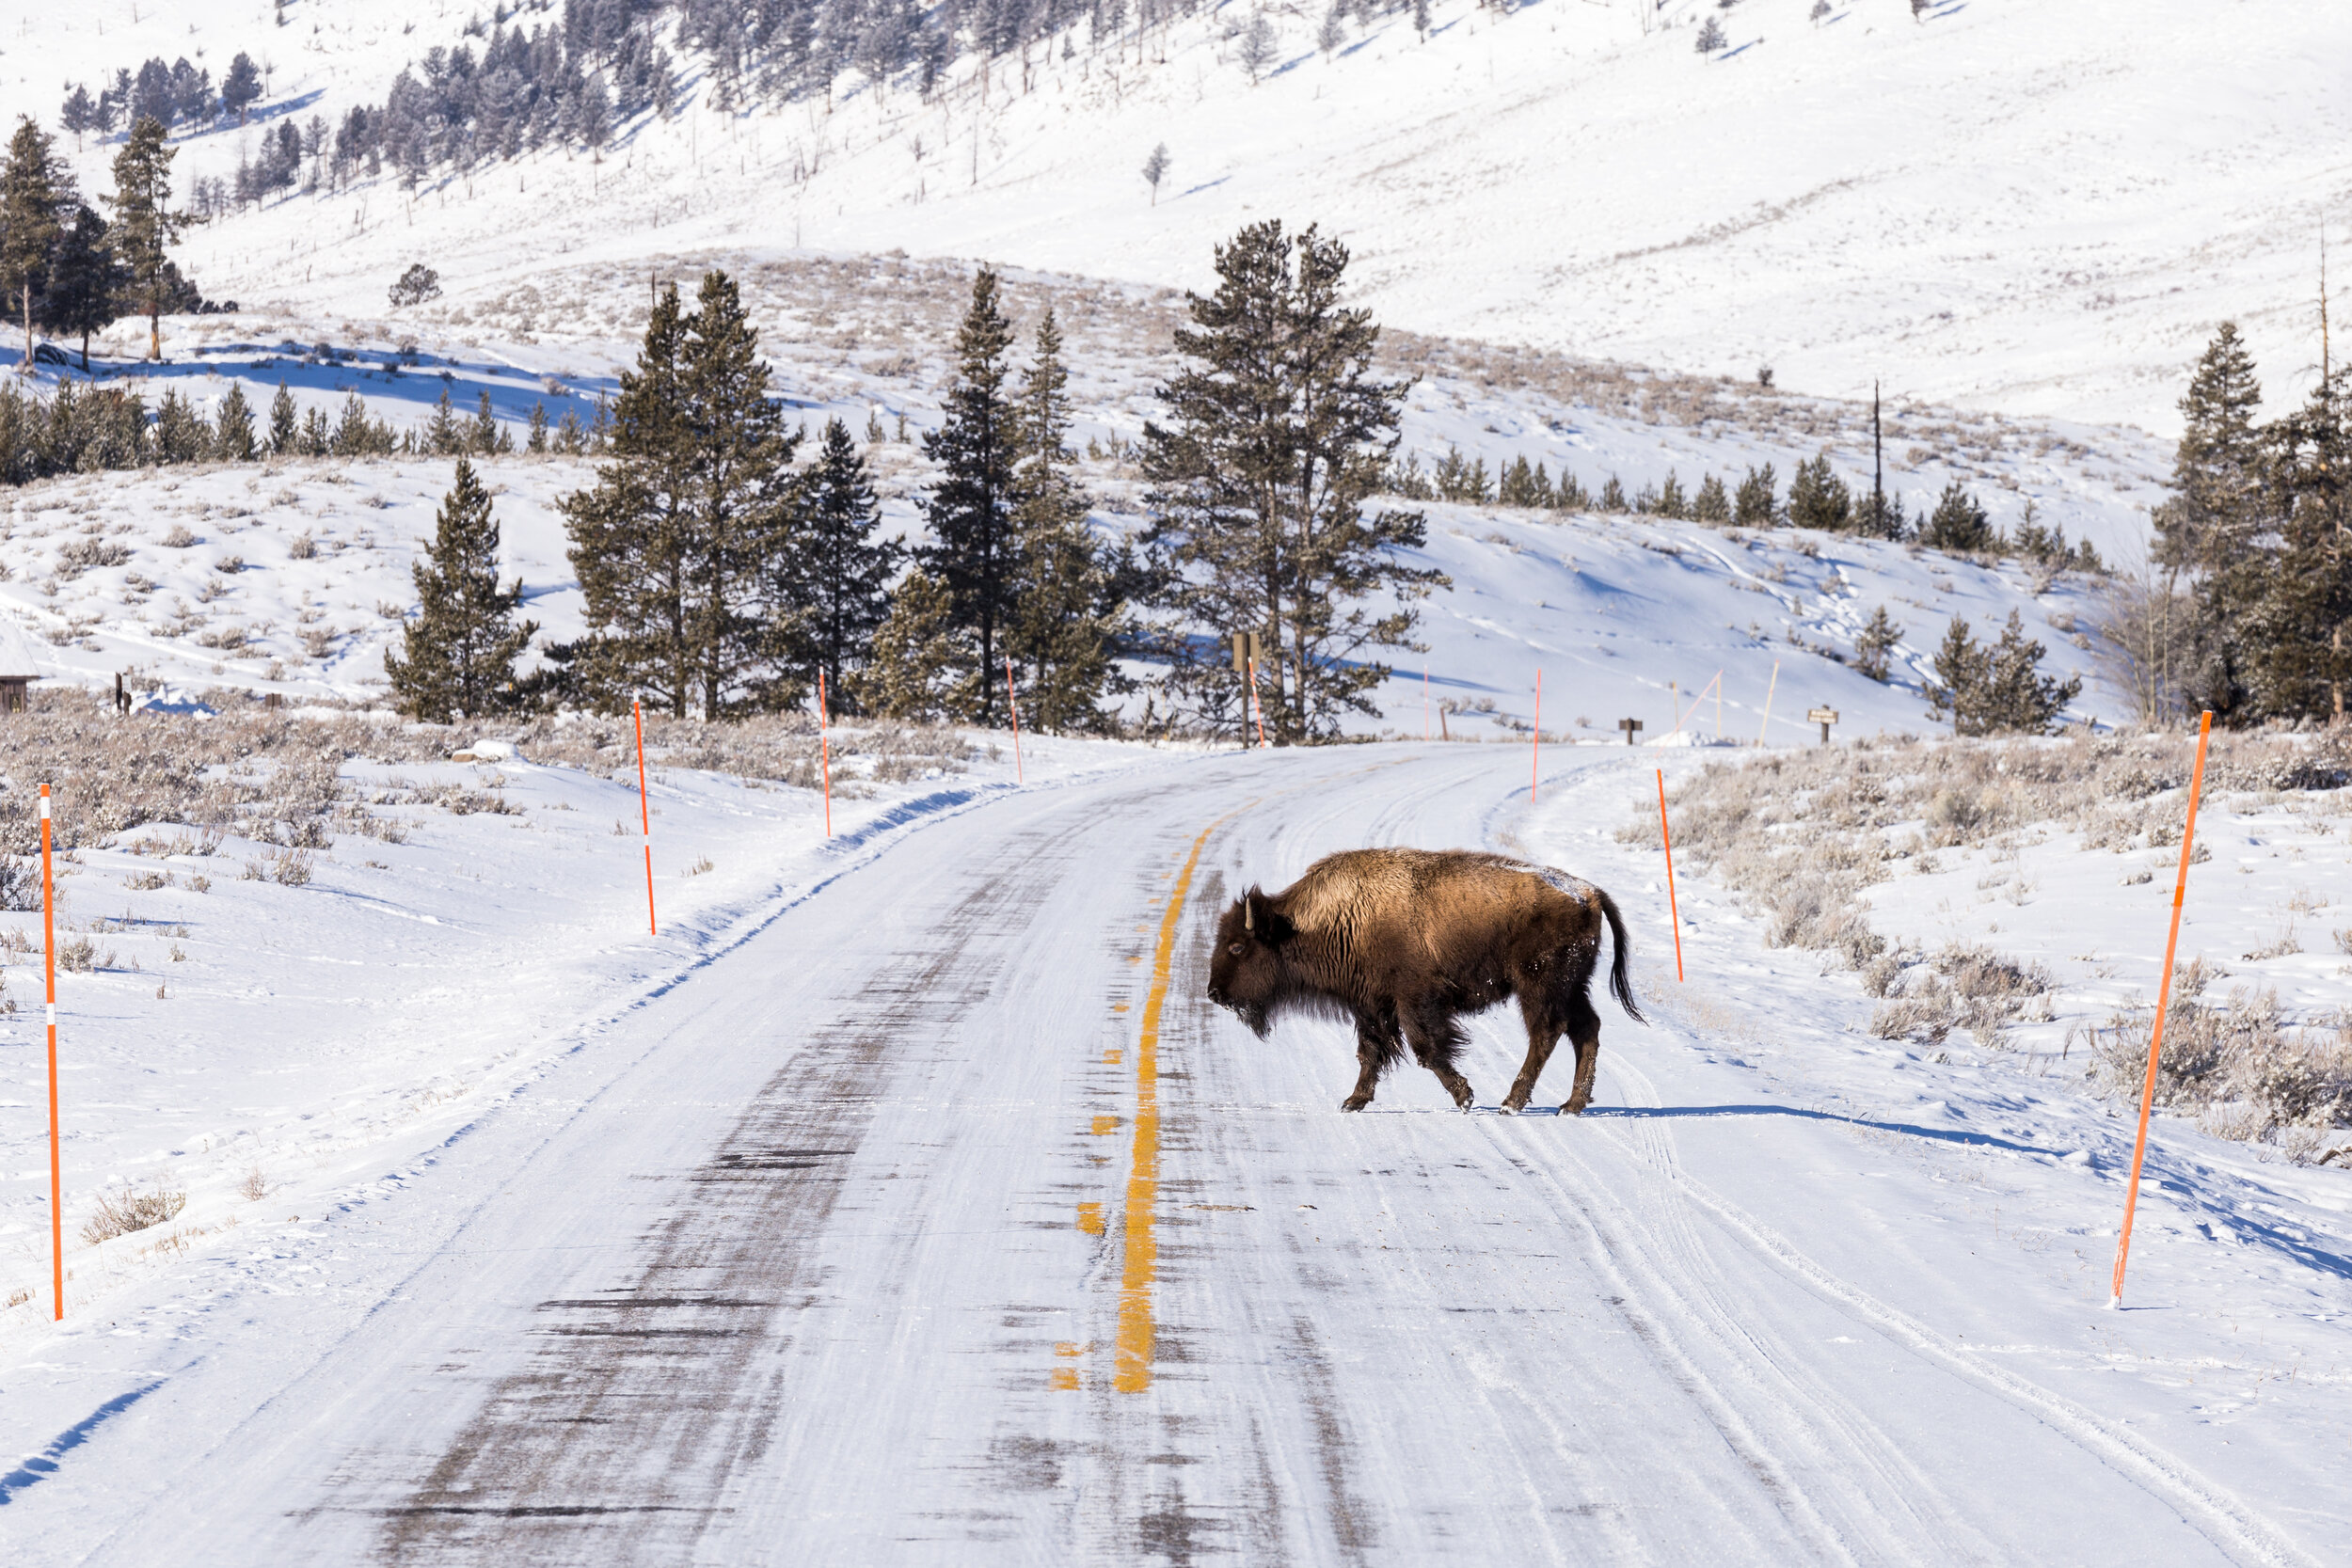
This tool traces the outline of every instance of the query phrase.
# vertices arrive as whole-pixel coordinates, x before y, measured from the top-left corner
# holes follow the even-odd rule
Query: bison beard
[[[1629,1015],[1642,1022],[1627,978],[1628,943],[1618,909],[1605,893],[1562,872],[1479,852],[1376,849],[1337,853],[1315,863],[1291,887],[1271,896],[1253,887],[1220,917],[1207,987],[1210,1001],[1232,1009],[1263,1039],[1276,1017],[1296,1011],[1353,1020],[1357,1029],[1359,1078],[1341,1109],[1358,1111],[1372,1101],[1377,1082],[1409,1041],[1416,1057],[1466,1109],[1473,1092],[1453,1064],[1465,1039],[1457,1019],[1517,996],[1528,1033],[1527,1057],[1501,1110],[1521,1111],[1563,1033],[1576,1045],[1576,1077],[1563,1113],[1580,1114],[1589,1102],[1597,1061],[1599,1018],[1589,998],[1604,919],[1615,944],[1609,988]]]

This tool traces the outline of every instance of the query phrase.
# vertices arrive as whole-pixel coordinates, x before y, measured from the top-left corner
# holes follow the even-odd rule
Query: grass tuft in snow
[[[159,1182],[148,1192],[139,1192],[127,1183],[120,1190],[101,1192],[95,1212],[80,1230],[85,1242],[93,1245],[129,1233],[151,1227],[176,1217],[186,1205],[186,1193],[167,1189]]]

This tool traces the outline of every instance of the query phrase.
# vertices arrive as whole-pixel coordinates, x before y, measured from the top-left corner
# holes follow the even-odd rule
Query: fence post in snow
[[[2152,1037],[2135,1148],[2112,1283],[2110,1308],[2120,1307],[2154,1090],[2191,852],[2194,828],[2213,714],[2208,710],[2203,713],[2185,817],[2182,849]]]

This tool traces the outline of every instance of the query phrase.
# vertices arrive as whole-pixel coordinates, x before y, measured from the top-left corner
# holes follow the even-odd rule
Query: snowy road
[[[1456,1115],[1426,1072],[1406,1068],[1364,1116],[1336,1112],[1354,1069],[1343,1031],[1291,1022],[1263,1044],[1200,997],[1207,924],[1248,879],[1279,886],[1319,853],[1361,843],[1514,844],[1527,812],[1525,754],[1502,747],[1379,747],[1201,761],[1012,797],[921,831],[603,1032],[337,1234],[333,1313],[257,1293],[239,1325],[87,1422],[88,1444],[125,1443],[135,1461],[94,1474],[67,1455],[0,1514],[10,1533],[46,1519],[33,1561],[602,1563],[1188,1562],[2252,1562],[2303,1560],[2248,1508],[2158,1447],[1947,1339],[1823,1261],[1874,1224],[1869,1188],[1832,1179],[1846,1125],[1754,1104],[1755,1082],[1692,1051],[1667,1017],[1645,1031],[1604,1002],[1600,1094],[1583,1120],[1490,1114],[1519,1052],[1507,1011],[1480,1022],[1466,1064],[1482,1109]],[[1578,769],[1619,767],[1597,750],[1547,765],[1547,801],[1573,797]],[[1672,960],[1645,941],[1635,972],[1646,995]],[[1569,1074],[1555,1062],[1537,1102],[1564,1098]]]

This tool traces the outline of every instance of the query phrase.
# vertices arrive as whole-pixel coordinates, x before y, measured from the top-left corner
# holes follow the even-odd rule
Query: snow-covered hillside
[[[630,120],[604,161],[550,151],[435,177],[411,196],[385,178],[336,198],[291,197],[212,226],[190,245],[190,266],[208,293],[342,319],[380,313],[391,277],[421,257],[468,298],[526,285],[555,256],[628,266],[684,249],[744,246],[956,255],[1165,284],[1201,284],[1213,241],[1261,216],[1320,222],[1356,247],[1363,296],[1396,325],[1741,376],[1772,364],[1784,385],[1852,397],[1881,380],[1893,391],[1978,407],[2172,427],[2182,370],[2221,318],[2242,322],[2279,394],[2298,394],[2317,360],[2315,293],[2323,217],[2344,198],[2352,10],[2264,0],[2218,10],[2198,0],[1969,0],[1914,13],[1907,0],[1852,0],[1816,24],[1807,0],[1483,6],[1438,0],[1425,42],[1401,9],[1346,28],[1341,48],[1318,52],[1319,11],[1272,6],[1278,60],[1254,86],[1234,43],[1252,13],[1230,5],[1097,44],[1085,24],[981,75],[966,55],[933,100],[845,74],[831,100],[723,115],[696,77],[676,119]],[[182,176],[229,171],[272,120],[379,103],[401,66],[465,40],[472,8],[392,12],[354,0],[218,8],[183,0],[101,0],[30,13],[0,48],[0,107],[55,121],[64,83],[187,53],[217,72],[241,49],[272,67],[261,119],[191,139]],[[1137,170],[1162,141],[1173,161],[1156,203]],[[1701,18],[1719,18],[1733,47],[1712,57],[1692,49]],[[84,183],[103,187],[103,149],[81,155]]]
[[[1795,531],[1726,532],[1672,520],[1430,502],[1427,563],[1455,583],[1425,604],[1426,658],[1404,652],[1367,732],[1422,734],[1424,697],[1478,706],[1470,733],[1499,737],[1533,722],[1535,670],[1548,669],[1543,727],[1554,735],[1612,738],[1619,718],[1640,717],[1651,737],[1674,729],[1673,692],[1694,693],[1721,671],[1726,736],[1757,736],[1803,739],[1804,708],[1824,702],[1844,713],[1847,735],[1925,725],[1916,677],[1952,614],[1987,633],[2013,609],[2052,652],[2052,668],[2090,678],[2074,717],[2119,720],[2129,705],[2099,683],[2078,638],[2093,585],[2017,563],[1985,567],[1930,551]],[[380,656],[415,596],[408,571],[450,478],[447,459],[309,460],[76,476],[0,495],[0,608],[40,638],[58,676],[104,685],[128,666],[151,680],[351,697],[381,675]],[[557,266],[526,291],[429,309],[417,323],[341,323],[263,313],[187,321],[167,365],[112,360],[113,376],[154,401],[172,388],[209,410],[235,382],[260,409],[284,382],[301,404],[334,416],[351,396],[399,429],[420,425],[443,395],[463,414],[486,396],[501,421],[589,414],[633,355],[647,302],[642,282],[616,268]],[[1866,488],[1871,461],[1867,407],[1400,334],[1388,345],[1386,372],[1410,382],[1400,456],[1428,470],[1451,451],[1499,471],[1520,458],[1597,491],[1613,476],[1628,493],[1773,465],[1782,481],[1817,451]],[[741,282],[785,398],[806,425],[838,415],[866,441],[895,531],[917,530],[913,496],[932,473],[918,438],[937,423],[954,324],[969,289],[963,268],[891,261],[832,262],[733,252],[665,259],[664,277],[721,264]],[[1906,403],[1886,412],[1887,486],[1915,515],[1949,482],[1969,486],[2006,531],[2033,504],[2039,520],[2120,562],[2137,558],[2167,454],[2147,437],[2063,421],[1973,417]],[[1156,411],[1152,389],[1170,370],[1174,302],[1149,290],[1023,274],[1009,293],[1025,325],[1051,304],[1068,334],[1081,469],[1109,531],[1140,526],[1140,483],[1121,452]],[[580,614],[555,501],[589,478],[580,459],[485,459],[506,533],[507,563],[549,638],[577,635]],[[1836,662],[1881,603],[1907,632],[1896,687],[1880,687]],[[545,331],[549,312],[579,326],[563,338]],[[421,340],[405,356],[392,333]]]

